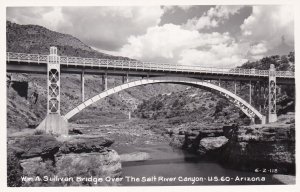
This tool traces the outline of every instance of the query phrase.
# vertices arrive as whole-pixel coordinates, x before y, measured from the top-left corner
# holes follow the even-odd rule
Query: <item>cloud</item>
[[[37,24],[59,32],[70,34],[78,38],[88,45],[101,49],[105,49],[113,51],[116,50],[126,43],[129,36],[132,35],[137,35],[145,33],[148,27],[155,26],[160,22],[160,19],[163,14],[163,9],[159,6],[129,7],[130,6],[107,7],[103,6],[101,7],[63,7],[41,8],[32,7],[26,8],[22,7],[18,8],[8,8],[7,15],[8,20],[21,24]]]
[[[248,60],[243,58],[244,57],[242,53],[238,44],[234,42],[230,43],[226,42],[223,43],[210,46],[208,49],[199,49],[201,50],[193,49],[187,49],[183,51],[182,52],[180,56],[181,58],[179,61],[180,64],[187,65],[195,65],[203,67],[224,68],[230,68],[242,65],[244,63]]]
[[[294,42],[294,22],[293,8],[289,5],[275,5],[273,6],[253,6],[253,12],[249,17],[245,19],[243,24],[241,26],[242,37],[241,41],[246,41],[250,43],[256,44],[250,51],[252,54],[257,55],[257,52],[261,52],[260,54],[266,53],[267,51],[272,49],[280,45],[284,39],[287,44],[293,46]]]
[[[186,11],[187,11],[193,7],[195,6],[193,5],[172,5],[170,6],[163,6],[164,12],[175,12],[176,9],[180,9]]]
[[[205,15],[199,18],[195,18],[188,20],[186,24],[185,23],[185,27],[188,29],[195,30],[200,30],[206,28],[208,29],[213,27],[217,27],[218,25],[218,21],[208,16]]]
[[[217,52],[213,52],[210,50],[205,51],[201,50],[192,49],[184,50],[181,55],[182,59],[178,62],[181,64],[186,65],[191,65],[204,67],[221,68],[232,68],[238,66],[239,66],[247,61],[247,59],[245,59],[239,55],[235,53],[231,54],[227,54],[223,56],[221,56],[225,53],[230,52],[231,47],[228,47],[224,50],[220,50]]]
[[[223,5],[218,5],[220,6],[213,7],[211,8],[199,18],[194,17],[196,18],[189,19],[185,25],[185,28],[195,30],[207,29],[212,28],[218,27],[220,23],[222,23],[226,20],[232,15],[239,13],[239,10],[244,6],[231,5],[227,6]]]
[[[20,24],[32,24],[39,25],[43,26],[52,30],[56,30],[57,26],[62,20],[62,15],[59,7],[8,7],[7,10],[7,20]]]
[[[195,30],[187,30],[178,25],[170,24],[164,24],[166,25],[152,27],[148,29],[146,35],[134,36],[129,37],[128,44],[123,46],[120,52],[122,55],[146,61],[152,61],[173,63],[178,63],[186,65],[195,65],[209,67],[222,67],[220,66],[232,67],[235,65],[240,65],[246,60],[242,60],[240,50],[235,40],[226,33],[221,34],[216,32],[212,33],[200,33]]]
[[[294,38],[293,9],[289,6],[253,6],[247,13],[243,11],[242,6],[223,6],[211,6],[193,8],[193,6],[155,6],[133,7],[125,6],[111,7],[21,7],[7,8],[7,19],[20,24],[37,24],[58,32],[70,34],[78,38],[95,49],[109,54],[120,55],[146,61],[177,63],[188,65],[198,65],[212,67],[231,67],[240,65],[247,60],[242,58],[255,59],[268,55],[273,48],[283,43],[294,45]],[[183,19],[188,21],[184,24],[171,24],[171,21],[179,21]],[[234,27],[239,29],[233,33],[230,29]],[[166,12],[173,12],[167,15]],[[278,49],[280,54],[282,49]]]
[[[210,17],[215,17],[224,19],[228,19],[229,17],[229,16],[237,14],[242,7],[244,7],[245,6],[235,5],[219,5],[215,7],[208,10],[207,15]]]
[[[115,50],[121,47],[127,40],[130,35],[137,35],[145,33],[148,27],[154,26],[158,24],[163,13],[163,9],[158,6],[156,7],[102,7],[72,8],[68,7],[61,9],[67,25],[60,25],[59,30],[75,35],[88,44],[92,46],[100,48],[100,49]]]
[[[265,42],[263,43],[259,43],[255,45],[251,46],[250,53],[253,55],[260,55],[266,53],[267,51],[266,43]]]

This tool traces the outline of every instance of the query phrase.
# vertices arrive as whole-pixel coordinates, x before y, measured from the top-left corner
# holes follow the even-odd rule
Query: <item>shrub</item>
[[[19,159],[17,158],[15,153],[13,152],[9,152],[7,156],[7,185],[10,187],[20,187],[22,184],[21,177],[23,173],[23,168],[21,167]]]
[[[40,130],[36,129],[33,134],[36,135],[44,135],[46,133],[42,130]]]

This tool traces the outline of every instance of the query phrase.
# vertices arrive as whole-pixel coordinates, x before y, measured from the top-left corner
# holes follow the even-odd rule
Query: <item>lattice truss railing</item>
[[[192,66],[175,64],[163,63],[143,62],[131,60],[118,60],[106,59],[88,58],[74,57],[60,56],[60,65],[73,66],[108,68],[133,69],[131,70],[154,70],[159,71],[182,72],[200,73],[223,74],[243,75],[252,76],[269,76],[269,70],[244,69],[240,68],[213,68],[196,66]],[[12,61],[32,63],[45,64],[47,63],[47,55],[32,54],[7,52],[7,62]],[[290,78],[294,78],[294,72],[290,71],[276,71],[276,77]]]

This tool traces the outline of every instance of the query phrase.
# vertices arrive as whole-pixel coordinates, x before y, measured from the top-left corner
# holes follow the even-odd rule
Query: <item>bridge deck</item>
[[[128,72],[136,71],[146,75],[155,75],[155,74],[159,75],[163,73],[173,74],[184,73],[182,74],[208,75],[213,79],[217,79],[217,77],[225,76],[235,78],[239,76],[243,77],[254,78],[265,78],[269,76],[269,70],[244,69],[240,68],[207,68],[196,66],[179,65],[175,65],[164,63],[160,63],[144,62],[128,60],[115,60],[91,58],[69,57],[64,56],[60,56],[60,64],[63,72],[75,73],[79,73],[83,69],[92,70],[99,69],[109,71],[130,71]],[[40,73],[46,72],[47,62],[47,55],[32,54],[7,52],[7,71],[10,72],[42,72]],[[285,79],[290,80],[294,80],[294,72],[288,71],[276,71],[276,77]]]

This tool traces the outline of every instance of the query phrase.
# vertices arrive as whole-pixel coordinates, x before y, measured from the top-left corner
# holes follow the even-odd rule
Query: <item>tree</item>
[[[294,51],[293,51],[289,53],[288,56],[288,60],[293,63],[295,62],[294,53]]]

